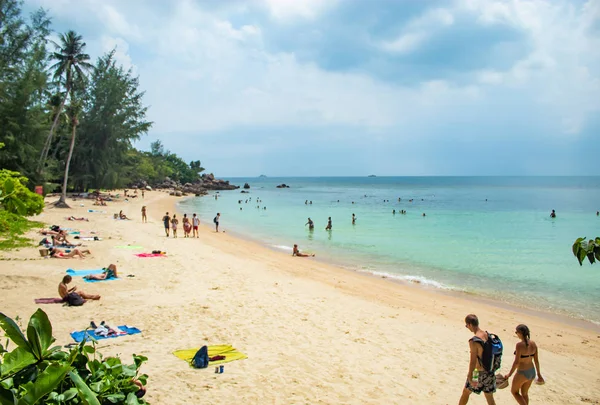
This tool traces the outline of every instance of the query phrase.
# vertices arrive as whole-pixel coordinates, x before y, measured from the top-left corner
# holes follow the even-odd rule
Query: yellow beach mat
[[[208,347],[208,354],[209,358],[214,356],[221,355],[226,357],[222,360],[212,361],[209,362],[209,366],[212,366],[231,362],[237,360],[245,359],[248,357],[246,355],[238,351],[230,345],[213,345]],[[173,353],[175,356],[189,363],[200,348],[195,348],[191,349],[178,350]]]

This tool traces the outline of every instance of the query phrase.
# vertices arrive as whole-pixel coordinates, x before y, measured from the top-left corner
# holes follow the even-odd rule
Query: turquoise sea
[[[302,251],[317,253],[318,259],[335,262],[353,270],[363,271],[442,289],[462,291],[523,307],[563,314],[600,323],[600,263],[580,266],[570,250],[576,237],[600,237],[600,217],[595,215],[600,208],[600,177],[320,177],[316,178],[230,178],[231,183],[242,186],[247,182],[251,185],[250,194],[241,194],[240,190],[219,192],[220,198],[214,199],[215,192],[203,198],[191,198],[180,202],[180,211],[188,214],[197,213],[203,222],[211,225],[216,212],[221,212],[221,228],[261,242],[274,248],[289,251],[296,242]],[[308,216],[315,222],[314,232],[305,227]],[[324,229],[330,215],[334,229],[328,232]],[[282,182],[291,186],[285,189],[275,188]],[[351,225],[352,212],[357,216],[356,225]],[[550,218],[551,209],[556,209],[557,218]]]

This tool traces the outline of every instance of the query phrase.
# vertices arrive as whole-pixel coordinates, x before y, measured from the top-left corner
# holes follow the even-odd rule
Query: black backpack
[[[488,338],[485,342],[477,336],[473,337],[472,340],[481,344],[483,348],[482,356],[478,359],[483,368],[488,372],[493,373],[500,369],[501,365],[501,360],[503,352],[503,345],[500,339],[497,335],[488,332]]]
[[[217,217],[214,217],[213,222],[216,224],[218,221]]]
[[[193,358],[191,362],[191,365],[195,368],[207,368],[209,363],[208,350],[207,346],[205,345],[200,348],[196,353]]]
[[[78,294],[74,292],[72,292],[67,295],[67,301],[70,307],[71,306],[81,306],[84,304],[85,300]]]

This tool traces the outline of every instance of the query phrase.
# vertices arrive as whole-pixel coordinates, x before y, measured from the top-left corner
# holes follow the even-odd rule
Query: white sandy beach
[[[153,404],[457,404],[467,374],[469,331],[463,326],[466,313],[477,313],[484,329],[499,334],[505,345],[502,372],[507,373],[513,360],[514,327],[521,322],[528,325],[540,349],[540,362],[547,385],[531,387],[531,404],[600,404],[600,331],[592,325],[578,325],[462,297],[444,294],[416,286],[408,286],[338,268],[310,258],[297,258],[224,233],[215,234],[211,223],[201,227],[200,239],[177,238],[165,238],[161,218],[166,211],[173,212],[176,198],[157,191],[146,193],[146,198],[110,204],[106,207],[94,207],[91,200],[71,202],[72,210],[48,209],[36,220],[87,231],[94,230],[105,239],[85,243],[94,254],[83,260],[40,259],[37,247],[2,253],[3,258],[36,259],[0,261],[0,311],[26,320],[40,306],[50,315],[58,345],[71,342],[69,331],[84,329],[92,320],[139,327],[143,334],[99,341],[102,354],[119,354],[129,363],[133,352],[150,358],[142,370],[149,375],[147,399]],[[122,278],[117,281],[89,284],[75,277],[74,283],[87,292],[102,294],[102,300],[79,307],[34,304],[34,297],[57,297],[57,286],[67,268],[84,269],[103,267],[115,262]],[[226,364],[224,374],[214,374],[213,368],[195,370],[172,354],[173,350],[228,343],[248,355],[247,359]],[[157,249],[167,251],[167,258],[137,258],[133,254]],[[497,392],[497,404],[515,404],[508,388]],[[122,209],[133,221],[114,221],[112,215]],[[148,205],[149,222],[142,225],[140,211],[142,204]],[[69,222],[63,218],[69,215],[89,217],[90,222]],[[143,245],[143,250],[116,249],[116,245]],[[472,394],[470,403],[485,404],[484,398]],[[221,228],[228,231],[227,214],[223,214]],[[86,212],[90,208],[105,210],[106,214]]]

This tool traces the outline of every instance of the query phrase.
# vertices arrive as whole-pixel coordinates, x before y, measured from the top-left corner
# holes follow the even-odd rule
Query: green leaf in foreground
[[[47,367],[37,378],[35,382],[29,382],[22,387],[26,390],[27,394],[19,400],[18,405],[35,405],[39,399],[53,391],[65,377],[71,368],[70,364],[55,363]]]
[[[27,336],[33,353],[37,358],[41,360],[50,346],[54,341],[52,334],[52,326],[45,312],[40,309],[38,309],[30,318],[27,330]]]
[[[70,371],[69,376],[76,387],[79,393],[79,395],[83,402],[87,405],[100,405],[100,403],[95,395],[88,386],[81,378],[77,373],[71,372]]]
[[[10,318],[4,314],[0,312],[0,326],[4,331],[7,337],[12,341],[18,346],[30,350],[30,346],[22,332],[16,323]]]
[[[5,377],[11,374],[13,374],[36,362],[35,358],[28,348],[18,347],[13,350],[13,351],[6,354],[3,359],[3,362],[0,366],[0,376]]]

